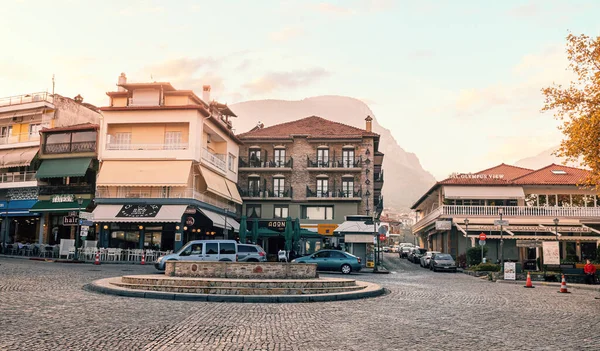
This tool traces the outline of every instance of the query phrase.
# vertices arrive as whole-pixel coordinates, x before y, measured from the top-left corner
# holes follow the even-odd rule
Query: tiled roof
[[[88,130],[97,130],[99,129],[99,125],[90,123],[83,123],[85,124],[80,124],[68,126],[51,128],[44,128],[40,131],[43,132],[59,132],[67,131]]]
[[[520,177],[513,180],[513,184],[528,185],[576,185],[581,184],[585,181],[589,174],[589,172],[583,169],[564,166],[562,165],[552,164],[543,168]]]
[[[277,138],[289,138],[295,135],[304,135],[310,138],[334,138],[363,137],[368,136],[375,137],[379,136],[378,134],[344,124],[332,121],[316,116],[311,116],[302,119],[259,129],[256,128],[248,132],[237,135],[242,139],[252,139],[256,138],[260,139]]]
[[[504,175],[504,179],[509,181],[533,172],[533,170],[525,168],[509,165],[502,163],[503,164],[475,173],[478,174],[488,174],[486,175],[495,174],[500,174]]]

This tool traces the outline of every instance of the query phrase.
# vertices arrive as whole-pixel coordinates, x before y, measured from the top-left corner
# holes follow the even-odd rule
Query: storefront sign
[[[192,207],[187,207],[184,213],[187,214],[196,214],[197,211],[196,208]]]
[[[57,203],[74,202],[75,200],[74,195],[72,194],[64,194],[60,195],[55,195],[51,196],[51,202],[53,203]]]
[[[286,221],[268,221],[267,224],[267,228],[276,231],[281,231],[281,232],[285,231]]]
[[[124,205],[121,209],[116,215],[115,217],[137,217],[141,218],[150,217],[155,217],[162,206],[163,205]]]
[[[462,173],[455,173],[450,176],[450,178],[459,179],[502,179],[504,178],[504,174],[474,174],[470,173],[466,174]]]
[[[552,241],[544,241],[542,245],[543,249],[543,263],[546,265],[550,264],[551,265],[560,265],[559,244],[557,241],[550,242]]]
[[[186,219],[185,224],[188,226],[193,226],[195,222],[195,221],[194,217],[188,216]]]
[[[554,234],[555,230],[554,226],[546,226],[542,227],[538,226],[528,226],[510,225],[503,227],[504,229],[515,232],[550,232]],[[584,227],[580,227],[576,226],[568,227],[563,226],[558,228],[558,232],[588,233],[591,232],[590,228]],[[469,230],[478,231],[500,231],[500,226],[488,225],[469,225]]]
[[[333,235],[335,230],[339,226],[336,224],[318,224],[317,227],[317,232],[322,235]]]
[[[74,216],[63,216],[62,226],[74,226],[78,225],[78,217]]]
[[[516,280],[516,263],[514,262],[505,262],[504,265],[504,280]]]
[[[435,224],[436,230],[451,230],[452,228],[452,222],[450,221],[436,221]]]
[[[538,248],[542,247],[542,241],[532,240],[517,240],[516,243],[516,247],[523,247],[534,248]]]

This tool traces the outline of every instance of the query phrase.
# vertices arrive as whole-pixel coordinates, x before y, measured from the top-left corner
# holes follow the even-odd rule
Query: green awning
[[[92,158],[71,158],[67,159],[54,159],[44,160],[36,174],[36,179],[49,178],[76,177],[84,176],[91,163]]]
[[[50,200],[41,200],[34,204],[29,211],[32,212],[61,212],[72,211],[85,210],[92,200],[84,199],[81,206],[76,201],[70,202],[53,202]]]

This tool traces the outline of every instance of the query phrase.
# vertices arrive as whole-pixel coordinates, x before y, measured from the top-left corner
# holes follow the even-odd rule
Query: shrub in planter
[[[500,271],[500,265],[495,264],[491,263],[481,263],[477,265],[473,267],[472,267],[474,271],[481,271],[496,272]]]
[[[481,263],[481,246],[477,246],[475,247],[469,248],[467,251],[467,263],[469,266],[476,265],[480,263]],[[484,257],[488,255],[487,254],[488,248],[485,246],[483,247]]]

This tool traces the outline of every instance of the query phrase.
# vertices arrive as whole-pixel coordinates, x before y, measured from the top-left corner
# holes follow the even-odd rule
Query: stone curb
[[[583,290],[596,291],[600,292],[600,285],[595,285],[571,284],[567,284],[567,289],[579,289]],[[562,283],[554,282],[548,282],[532,281],[533,286],[539,286],[560,287]],[[524,286],[526,282],[524,281],[499,280],[497,279],[496,283],[511,284],[519,284]]]
[[[222,302],[251,303],[295,303],[341,301],[375,297],[383,295],[386,293],[385,289],[378,285],[366,282],[359,282],[368,285],[364,290],[342,293],[336,293],[312,295],[228,295],[198,294],[149,291],[130,289],[115,286],[110,284],[110,281],[121,277],[115,278],[108,278],[97,280],[85,286],[84,290],[100,293],[119,296],[128,297],[146,298],[170,300],[187,301]]]

